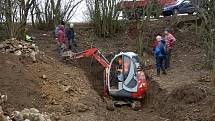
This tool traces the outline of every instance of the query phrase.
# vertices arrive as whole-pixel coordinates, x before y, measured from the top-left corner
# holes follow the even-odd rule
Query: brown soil
[[[36,43],[45,54],[44,56],[38,56],[38,63],[31,63],[31,61],[25,58],[12,55],[8,55],[0,54],[0,68],[0,92],[7,93],[9,101],[5,107],[9,112],[15,110],[20,110],[26,107],[34,107],[51,113],[54,112],[57,116],[59,118],[63,121],[131,121],[135,120],[138,121],[142,120],[151,121],[165,121],[169,120],[174,121],[215,121],[215,90],[208,79],[208,73],[204,66],[205,57],[198,40],[194,40],[195,36],[195,33],[189,32],[183,32],[175,31],[174,34],[177,38],[177,42],[173,54],[173,62],[170,70],[168,70],[168,74],[160,77],[155,77],[154,70],[155,69],[147,70],[151,78],[148,80],[149,88],[147,93],[147,97],[143,102],[143,107],[138,111],[134,111],[128,106],[117,107],[115,111],[109,111],[106,109],[106,105],[103,99],[102,80],[102,76],[101,76],[103,69],[97,62],[89,58],[79,60],[67,61],[64,60],[59,57],[56,50],[57,48],[56,41],[51,36],[51,32],[34,30],[32,33],[37,38]],[[136,41],[132,38],[129,37],[128,32],[120,34],[111,38],[101,38],[94,36],[91,25],[79,24],[75,26],[75,28],[77,35],[77,43],[80,50],[84,50],[94,46],[100,48],[105,55],[111,52],[124,51],[136,51]],[[152,22],[149,27],[159,32],[164,29],[164,23],[160,22]],[[142,61],[147,65],[154,64],[154,58],[149,54],[143,54]],[[40,78],[44,75],[48,76],[46,79]],[[130,31],[136,31],[132,26]]]
[[[41,81],[40,79],[28,70],[26,70],[26,65],[23,65],[20,60],[22,60],[22,57],[11,55],[0,54],[0,80],[0,86],[1,84],[0,92],[8,95],[8,104],[7,102],[8,111],[11,111],[15,109],[17,110],[20,109],[27,108],[31,107],[42,108],[44,104],[44,100],[41,96],[42,92],[40,91],[39,84]]]

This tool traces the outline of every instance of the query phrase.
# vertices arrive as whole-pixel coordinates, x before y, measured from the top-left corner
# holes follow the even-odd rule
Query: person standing
[[[65,26],[65,22],[63,21],[62,20],[60,24],[56,26],[54,33],[54,37],[57,38],[59,36],[57,35],[59,30],[60,30],[60,26],[63,26],[61,25]]]
[[[153,51],[154,51],[156,47],[160,42],[162,38],[162,37],[159,33],[156,37],[156,39],[153,44],[152,49],[153,47]]]
[[[164,34],[165,34],[166,48],[166,54],[165,65],[165,69],[169,68],[170,67],[171,55],[173,47],[176,41],[176,38],[170,33],[168,29],[165,29]]]
[[[78,52],[77,51],[75,47],[75,43],[74,38],[75,40],[75,35],[74,28],[72,27],[74,27],[73,23],[68,24],[70,25],[65,29],[65,35],[68,41],[68,48],[74,52]]]
[[[164,75],[165,73],[166,75],[166,71],[164,66],[164,62],[166,58],[165,44],[166,44],[164,39],[161,39],[159,43],[157,45],[154,50],[154,53],[156,61],[157,75],[158,76],[160,76],[160,71],[162,70]]]
[[[59,52],[61,56],[66,48],[65,45],[64,29],[64,26],[62,25],[59,26],[59,31],[57,33],[57,37],[59,45],[59,49],[60,47]]]

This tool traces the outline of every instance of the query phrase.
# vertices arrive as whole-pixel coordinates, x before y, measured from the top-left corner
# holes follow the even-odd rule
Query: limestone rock
[[[42,79],[47,79],[47,76],[46,75],[42,75]]]
[[[22,113],[21,113],[18,111],[14,111],[12,114],[12,119],[16,121],[23,121],[23,117]]]
[[[4,48],[4,45],[2,44],[0,44],[0,49]]]
[[[79,112],[85,112],[89,109],[87,105],[86,107],[86,105],[82,103],[78,103],[76,106],[76,110]]]
[[[35,109],[36,108],[31,108],[30,111],[32,113],[39,113],[39,110]]]

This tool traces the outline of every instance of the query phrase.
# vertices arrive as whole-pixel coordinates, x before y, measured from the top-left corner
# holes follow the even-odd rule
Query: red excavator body
[[[96,59],[104,68],[104,84],[106,95],[109,96],[116,98],[125,99],[134,99],[134,100],[138,99],[142,99],[146,93],[147,89],[147,84],[144,72],[141,68],[139,60],[137,54],[136,54],[132,52],[126,52],[124,53],[122,52],[116,55],[115,56],[110,62],[105,58],[97,48],[92,48],[83,52],[74,54],[72,57],[77,59],[87,57],[92,57]]]

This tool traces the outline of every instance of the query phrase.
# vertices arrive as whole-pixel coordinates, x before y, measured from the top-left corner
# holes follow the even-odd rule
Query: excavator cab
[[[138,72],[139,72],[138,68],[140,67],[140,63],[136,53],[130,52],[126,52],[128,53],[121,53],[117,55],[112,59],[110,63],[110,67],[108,73],[108,81],[107,79],[108,89],[109,95],[110,95],[117,98],[133,98],[132,95],[133,93],[137,93],[139,88],[138,85],[139,80],[138,79]]]

